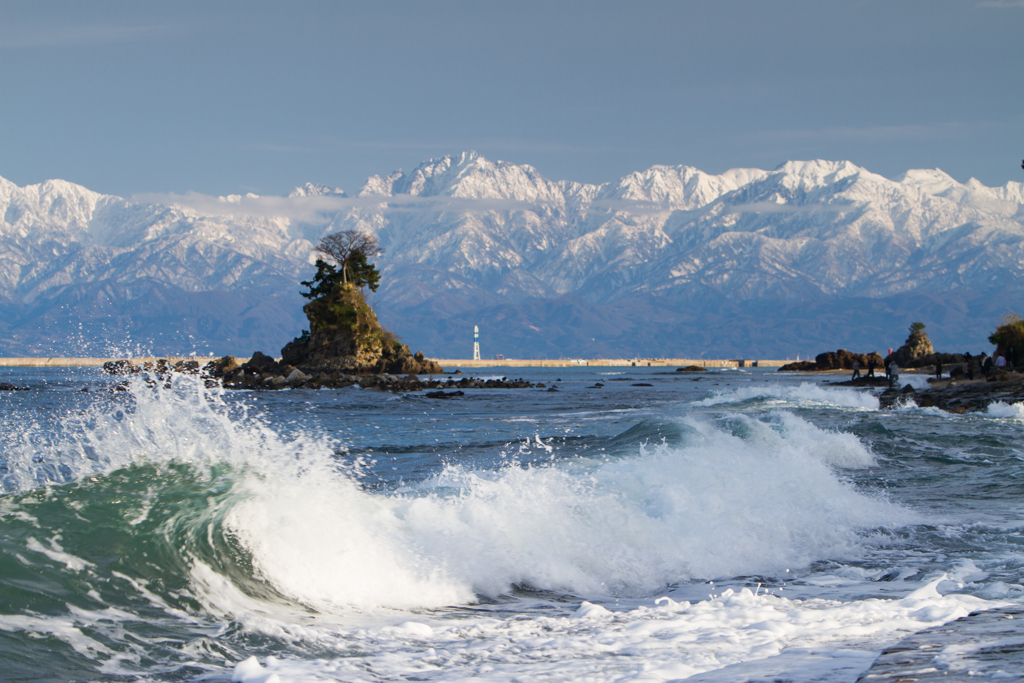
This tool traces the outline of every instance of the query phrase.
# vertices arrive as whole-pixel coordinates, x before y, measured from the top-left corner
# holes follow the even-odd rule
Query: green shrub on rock
[[[988,338],[989,342],[996,346],[995,356],[1004,356],[1007,360],[1009,365],[1014,366],[1024,361],[1024,320],[1019,315],[1011,313],[1004,317],[1004,321]]]

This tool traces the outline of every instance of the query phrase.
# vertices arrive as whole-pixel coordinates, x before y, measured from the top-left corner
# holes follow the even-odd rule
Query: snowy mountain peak
[[[530,202],[563,203],[564,199],[557,184],[544,178],[533,167],[500,161],[492,162],[476,152],[471,151],[430,160],[422,164],[409,174],[398,171],[384,179],[379,176],[370,177],[358,196],[375,194],[388,195],[406,194],[425,197],[434,196],[445,196],[472,199],[497,199]]]
[[[691,209],[706,205],[723,195],[766,175],[765,171],[754,169],[735,169],[719,175],[711,175],[689,166],[659,166],[630,174],[621,179],[617,184],[605,186],[602,197],[647,202],[684,209]]]
[[[906,296],[957,301],[958,292],[984,293],[983,305],[1006,309],[1024,290],[1024,183],[991,189],[973,179],[961,184],[939,170],[912,170],[895,182],[846,161],[790,161],[771,171],[737,168],[713,176],[690,166],[655,166],[600,185],[548,180],[531,166],[489,160],[472,151],[425,161],[412,172],[369,177],[358,196],[400,197],[397,201],[339,201],[342,190],[309,182],[284,197],[176,195],[120,200],[60,180],[20,188],[0,177],[0,305],[25,312],[0,315],[0,347],[23,324],[11,316],[33,314],[64,321],[73,305],[130,319],[140,310],[163,311],[171,301],[190,301],[176,325],[197,325],[190,308],[227,297],[202,325],[215,332],[230,317],[237,339],[284,327],[271,352],[301,330],[301,305],[281,304],[298,296],[296,283],[309,276],[312,246],[326,233],[342,229],[368,230],[387,250],[379,265],[386,275],[376,301],[401,319],[415,316],[413,335],[432,326],[445,345],[460,324],[499,307],[534,306],[538,312],[565,296],[585,307],[604,307],[625,319],[661,308],[636,329],[706,310],[723,322],[722,306],[750,305],[758,316],[779,302],[825,302],[847,297],[887,298],[889,310],[901,310]],[[555,314],[544,329],[560,333],[568,319],[580,326],[579,335],[593,341],[603,335],[599,314]],[[650,335],[627,335],[626,345]],[[977,303],[959,308],[976,316]],[[458,316],[467,318],[454,327],[445,322]],[[18,338],[34,339],[45,326]],[[965,317],[964,330],[977,328]],[[828,334],[846,334],[842,325]]]
[[[330,196],[347,197],[346,193],[340,188],[332,188],[326,185],[307,182],[302,186],[294,188],[288,197],[292,198],[301,197]]]
[[[849,161],[829,161],[820,159],[807,161],[788,161],[776,168],[769,176],[781,179],[782,185],[791,189],[809,190],[829,186],[841,181],[868,172]]]
[[[957,181],[939,169],[911,169],[895,180],[908,188],[913,188],[924,194],[941,195],[951,189],[961,187]]]
[[[0,177],[0,235],[11,230],[22,232],[44,226],[66,232],[80,232],[87,226],[98,206],[108,199],[114,199],[67,181],[56,179],[37,184],[20,187]]]
[[[400,169],[385,177],[377,175],[370,176],[356,195],[357,197],[376,196],[391,196],[394,191],[394,183],[404,176],[404,172]]]

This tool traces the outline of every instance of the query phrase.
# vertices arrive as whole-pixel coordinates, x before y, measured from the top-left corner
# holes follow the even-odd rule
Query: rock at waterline
[[[989,406],[997,402],[1009,405],[1024,402],[1024,377],[1016,373],[1003,373],[989,381],[946,381],[921,391],[916,391],[908,385],[901,390],[890,389],[882,393],[879,397],[881,407],[890,408],[902,403],[911,402],[921,408],[935,407],[948,412],[957,413],[979,412],[987,410]]]
[[[428,359],[420,352],[414,354],[391,333],[381,326],[373,310],[355,285],[349,283],[338,286],[330,294],[307,303],[304,308],[310,327],[309,331],[286,345],[281,351],[283,363],[299,369],[308,374],[340,370],[348,373],[431,374],[443,374],[443,370],[435,361]]]
[[[852,370],[854,362],[859,362],[862,373],[867,371],[869,363],[873,360],[877,368],[883,369],[883,360],[880,354],[876,352],[864,353],[852,353],[844,349],[840,349],[835,352],[825,352],[817,355],[814,362],[806,361],[799,361],[787,364],[779,368],[779,372],[808,371]]]

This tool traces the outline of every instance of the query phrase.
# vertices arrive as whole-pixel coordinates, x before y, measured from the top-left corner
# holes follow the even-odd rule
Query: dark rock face
[[[798,361],[786,364],[780,367],[778,371],[787,372],[803,372],[818,371],[819,369],[816,362],[812,361]]]
[[[779,371],[809,371],[852,370],[854,361],[859,362],[861,371],[865,374],[868,370],[869,361],[873,360],[878,371],[884,371],[883,360],[880,354],[876,352],[864,353],[851,353],[844,349],[840,349],[835,352],[825,352],[818,355],[813,363],[809,361],[801,361],[785,365],[779,368]]]
[[[282,372],[282,366],[273,358],[264,354],[259,351],[255,351],[249,361],[241,367],[257,372],[267,374],[265,373]],[[228,357],[224,357],[218,364],[229,365]]]
[[[874,360],[876,368],[881,369],[883,362],[881,355],[876,352],[865,354],[850,353],[844,349],[839,349],[835,353],[827,352],[817,355],[814,361],[820,369],[830,369],[834,370],[847,369],[852,370],[855,361],[860,363],[860,368],[863,372],[867,371],[869,361]]]
[[[339,370],[309,374],[289,364],[281,363],[257,351],[247,363],[239,365],[237,359],[228,356],[212,361],[201,367],[197,361],[182,361],[172,364],[164,359],[137,365],[128,360],[112,361],[103,366],[105,371],[114,376],[141,375],[151,387],[161,383],[168,387],[173,373],[197,375],[211,388],[220,385],[229,389],[271,390],[286,389],[336,389],[357,386],[361,388],[395,392],[454,389],[459,391],[444,395],[445,398],[464,395],[463,389],[545,389],[544,384],[534,384],[523,379],[477,379],[468,377],[422,378],[412,373],[404,377],[387,373],[346,373]],[[130,385],[126,380],[111,388],[111,391],[127,391]],[[0,384],[0,390],[21,389],[12,385]]]
[[[923,391],[916,391],[908,385],[901,390],[890,389],[879,395],[880,405],[884,408],[892,407],[898,403],[910,401],[920,407],[936,407],[952,413],[976,412],[986,410],[990,404],[999,401],[1009,404],[1024,402],[1024,377],[1016,373],[1000,373],[987,381],[959,382],[944,380]]]
[[[887,365],[894,361],[900,368],[915,367],[920,367],[922,366],[912,364],[923,358],[935,353],[934,349],[926,333],[922,331],[917,333],[912,333],[901,347],[895,352],[885,358],[885,364]]]
[[[962,354],[942,353],[930,353],[915,359],[904,365],[897,362],[898,366],[906,368],[922,368],[933,367],[937,362],[943,365],[947,365],[964,364],[965,358]],[[893,356],[898,355],[894,352]]]
[[[838,382],[828,383],[831,386],[875,387],[889,387],[890,381],[883,375],[871,377],[862,376],[855,379]]]
[[[313,300],[304,307],[310,326],[309,331],[286,345],[282,350],[282,362],[308,373],[332,372],[337,370],[358,373],[442,374],[443,370],[437,363],[424,357],[422,353],[412,354],[408,346],[404,345],[380,325],[374,312],[355,285],[345,284],[335,288],[329,295]]]

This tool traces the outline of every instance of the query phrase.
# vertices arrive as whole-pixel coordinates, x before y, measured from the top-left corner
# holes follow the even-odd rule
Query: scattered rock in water
[[[136,365],[126,360],[107,363],[104,368],[109,374],[122,376],[147,373],[147,380],[151,385],[161,380],[168,388],[171,373],[187,373],[201,376],[209,387],[220,385],[228,389],[267,390],[296,389],[340,389],[352,386],[396,392],[454,389],[497,389],[544,388],[544,384],[534,384],[523,379],[478,379],[464,376],[441,378],[434,377],[422,378],[415,374],[399,375],[388,373],[349,373],[339,370],[308,373],[289,364],[283,363],[257,351],[249,361],[239,365],[238,359],[228,356],[208,362],[204,367],[191,360],[172,364],[165,360]],[[127,383],[122,383],[117,390],[127,390]]]
[[[856,379],[834,382],[825,382],[831,386],[875,387],[889,387],[890,381],[884,376],[872,376],[874,377],[861,376]]]
[[[10,383],[4,382],[0,382],[0,391],[26,391],[31,388],[24,386],[18,386]]]
[[[797,361],[795,362],[786,364],[780,367],[778,371],[783,372],[810,372],[821,371],[816,362],[812,361]]]
[[[635,384],[631,384],[631,386],[638,387],[653,387],[653,385],[648,383],[633,383]]]
[[[676,372],[703,372],[706,370],[705,368],[693,365],[689,365],[691,366],[681,367],[676,369]]]
[[[447,399],[464,396],[464,392],[460,390],[459,391],[447,392],[442,391],[426,392],[425,397],[433,399]]]

